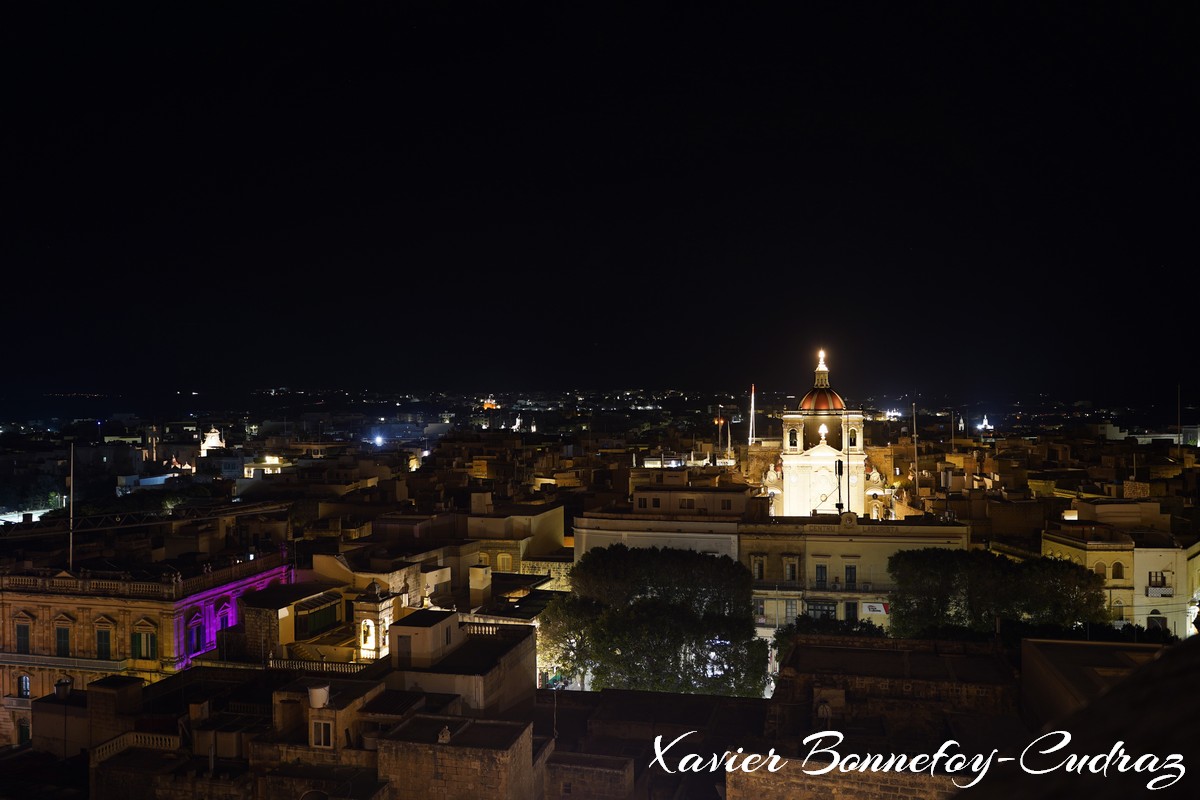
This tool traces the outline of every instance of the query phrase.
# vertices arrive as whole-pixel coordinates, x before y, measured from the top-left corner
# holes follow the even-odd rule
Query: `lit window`
[[[18,687],[17,696],[21,698],[31,698],[31,677],[28,675],[22,675],[18,677]]]
[[[150,659],[157,658],[157,654],[156,633],[149,631],[133,631],[131,638],[131,654],[133,658]]]
[[[314,721],[312,724],[312,747],[332,748],[332,723],[327,721]]]

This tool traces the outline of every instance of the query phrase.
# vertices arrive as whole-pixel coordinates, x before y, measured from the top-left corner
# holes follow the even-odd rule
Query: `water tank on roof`
[[[330,693],[330,688],[329,684],[322,684],[320,685],[310,686],[308,690],[309,696],[310,707],[314,709],[323,708],[328,705]]]

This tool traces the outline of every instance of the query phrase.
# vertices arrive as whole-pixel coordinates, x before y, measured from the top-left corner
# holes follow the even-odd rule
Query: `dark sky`
[[[345,385],[422,390],[629,386],[746,387],[801,393],[811,385],[816,349],[827,349],[834,386],[850,397],[915,391],[970,399],[1012,391],[1101,399],[1141,395],[1196,402],[1197,5],[1192,3],[972,3],[736,3],[720,4],[464,2],[41,4],[7,27],[5,213],[4,392]]]

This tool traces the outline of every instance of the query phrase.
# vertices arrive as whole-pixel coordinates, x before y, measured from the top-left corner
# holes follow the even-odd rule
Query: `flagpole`
[[[73,499],[74,491],[74,441],[70,446],[70,473],[69,502],[69,537],[68,572],[73,571],[73,543],[74,507]]]

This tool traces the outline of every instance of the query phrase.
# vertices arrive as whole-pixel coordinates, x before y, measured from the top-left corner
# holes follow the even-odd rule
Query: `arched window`
[[[1107,570],[1106,565],[1102,562],[1097,562],[1094,567],[1094,572],[1102,578],[1107,578]]]
[[[373,624],[371,620],[364,620],[362,624],[362,646],[368,649],[373,648],[374,644],[373,628]]]
[[[849,432],[849,447],[857,447],[857,429],[851,428]]]
[[[500,553],[497,558],[497,569],[502,572],[508,572],[512,570],[512,565],[513,561],[511,555],[507,553]]]
[[[486,566],[490,566],[490,555],[485,552],[480,552],[478,557],[478,561],[479,565]]]
[[[17,696],[20,698],[31,698],[31,677],[28,675],[20,675],[18,678],[18,687]]]
[[[794,428],[789,430],[789,447],[794,448],[798,447],[798,435],[797,430]]]
[[[1123,579],[1124,575],[1123,565],[1119,562],[1115,562],[1112,566],[1111,573],[1111,578],[1115,580]]]

